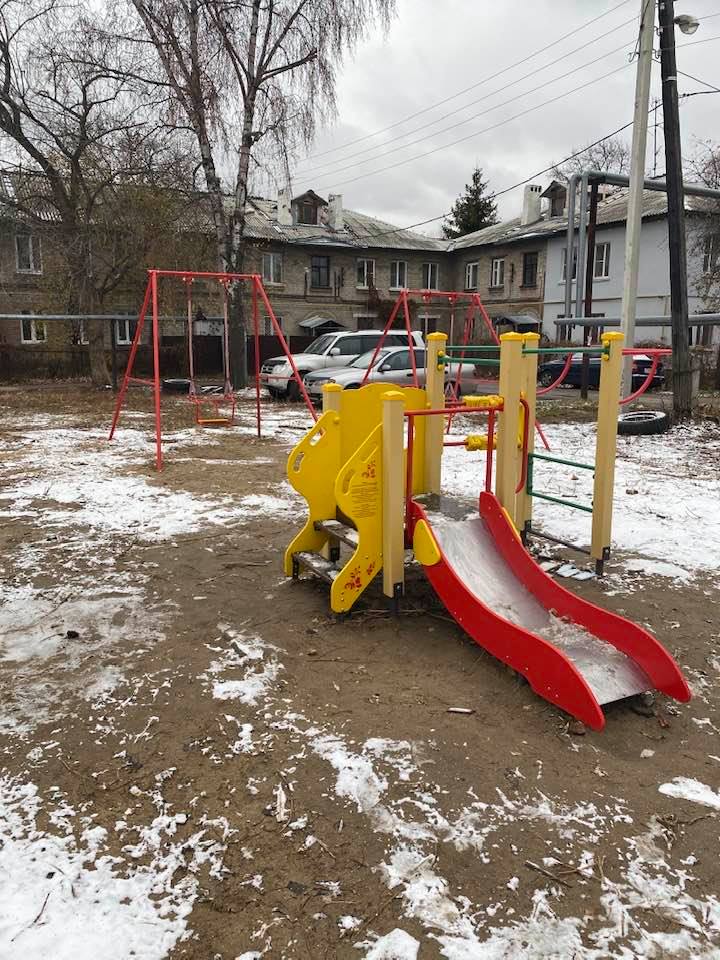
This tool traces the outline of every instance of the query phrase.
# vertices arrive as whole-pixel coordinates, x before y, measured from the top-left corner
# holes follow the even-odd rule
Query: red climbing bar
[[[536,391],[536,396],[543,396],[559,386],[560,386],[567,376],[572,362],[573,353],[569,352],[564,366],[556,380],[546,387]]]

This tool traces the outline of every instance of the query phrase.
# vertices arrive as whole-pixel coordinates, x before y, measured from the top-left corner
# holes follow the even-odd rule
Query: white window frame
[[[407,288],[407,283],[408,265],[407,261],[399,260],[393,260],[390,264],[390,290],[401,290]],[[402,272],[402,279],[400,275]]]
[[[602,280],[609,279],[610,273],[610,242],[602,242],[595,245],[593,272],[593,279],[598,280]],[[600,255],[602,250],[602,256]]]
[[[563,247],[561,257],[561,278],[560,282],[563,283],[566,281],[567,257],[567,247]],[[573,271],[572,282],[576,282],[577,276],[577,246],[573,246]]]
[[[283,283],[283,271],[282,254],[275,252],[262,253],[262,262],[261,266],[263,283],[266,285],[279,285]]]
[[[262,335],[267,336],[276,336],[270,316],[265,315],[263,318],[263,324]],[[281,331],[283,330],[283,319],[281,315],[274,314]]]
[[[132,344],[133,337],[131,331],[131,323],[134,318],[129,316],[126,318],[114,320],[114,328],[115,344],[119,346],[128,346]],[[124,325],[125,334],[124,338],[120,336],[120,324]]]
[[[356,262],[356,288],[365,290],[375,285],[375,271],[376,263],[374,259],[362,258],[358,258]]]
[[[19,274],[34,275],[41,275],[43,271],[42,264],[42,250],[40,237],[34,235],[28,232],[15,233],[16,272]],[[30,266],[27,268],[20,266],[20,240],[27,241]]]
[[[498,257],[491,260],[490,283],[490,288],[497,288],[504,287],[505,261],[505,257]]]
[[[477,290],[478,285],[479,267],[479,261],[473,261],[465,263],[465,290]]]
[[[439,274],[439,262],[424,262],[422,265],[422,289],[429,290],[438,290]]]
[[[47,343],[47,327],[44,321],[35,318],[31,315],[27,315],[20,320],[20,326],[21,342],[26,344],[43,343]],[[24,324],[29,321],[31,333],[29,339],[25,335],[25,329]],[[42,335],[38,334],[42,331]]]
[[[427,341],[429,322],[434,322],[436,332],[441,321],[441,316],[434,314],[422,314],[418,316],[418,321],[422,328],[425,341]]]
[[[720,234],[708,234],[705,240],[703,256],[703,274],[709,274],[715,271],[720,255]]]

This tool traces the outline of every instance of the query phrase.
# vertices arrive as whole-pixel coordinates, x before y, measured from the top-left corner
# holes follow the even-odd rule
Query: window
[[[595,246],[594,267],[594,279],[605,279],[609,277],[610,257],[610,243],[599,243]]]
[[[465,265],[465,290],[476,290],[478,285],[478,270],[479,266],[478,262],[470,262]]]
[[[390,289],[400,289],[407,287],[407,262],[403,261],[391,261],[390,268]]]
[[[438,263],[432,262],[430,263],[422,263],[422,288],[428,290],[438,290]]]
[[[366,347],[363,337],[357,336],[350,336],[338,339],[334,346],[339,349],[341,356],[356,356],[365,351]]]
[[[297,205],[297,223],[306,224],[317,225],[317,213],[315,204],[309,201],[303,201]]]
[[[330,258],[326,256],[313,256],[311,259],[311,287],[316,288],[330,288]]]
[[[132,318],[115,320],[115,341],[117,345],[131,345],[135,333],[136,323]]]
[[[262,278],[264,283],[275,284],[282,284],[282,255],[278,253],[265,253],[262,257]]]
[[[709,274],[714,272],[718,264],[718,260],[720,256],[720,234],[711,234],[706,237],[704,245],[703,270],[703,274]]]
[[[567,257],[567,248],[563,248],[562,253],[562,259],[561,282],[566,281]],[[572,281],[576,280],[577,268],[577,247],[573,247],[573,260]]]
[[[412,366],[409,350],[403,350],[391,355],[386,362],[385,367],[388,371],[399,371],[410,370]],[[414,349],[416,368],[425,368],[425,351],[421,349]]]
[[[27,233],[16,234],[15,240],[16,254],[16,268],[18,273],[42,274],[42,269],[41,247],[40,238]]]
[[[523,262],[522,287],[536,287],[538,275],[538,263],[539,255],[536,251],[523,254]]]
[[[437,331],[440,317],[436,316],[431,316],[424,314],[417,317],[422,327],[424,336],[426,339],[428,335]]]
[[[374,285],[375,279],[375,261],[371,259],[357,259],[357,270],[356,287],[366,289]]]
[[[21,339],[23,343],[44,343],[47,339],[47,331],[44,321],[33,318],[29,316],[21,320]]]
[[[491,264],[490,287],[502,287],[504,284],[504,272],[505,262],[504,258],[493,258]]]
[[[270,317],[265,316],[263,322],[263,335],[268,336],[274,335],[275,331]],[[281,330],[283,329],[283,322],[282,317],[276,314],[275,318]]]

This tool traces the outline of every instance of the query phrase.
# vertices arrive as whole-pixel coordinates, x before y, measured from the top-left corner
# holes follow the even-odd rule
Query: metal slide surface
[[[438,563],[424,568],[431,583],[453,616],[478,644],[525,675],[537,693],[599,730],[605,723],[601,706],[656,687],[683,701],[691,696],[675,662],[651,634],[627,620],[591,604],[557,584],[528,554],[494,496],[482,493],[480,511],[460,518],[441,501],[416,504],[416,519],[426,520],[442,556]]]

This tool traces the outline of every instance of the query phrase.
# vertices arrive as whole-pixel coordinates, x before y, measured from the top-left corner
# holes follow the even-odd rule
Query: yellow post
[[[528,405],[529,416],[527,425],[528,435],[527,451],[529,456],[534,450],[535,426],[537,391],[537,379],[538,355],[534,353],[523,355],[522,363],[522,377],[521,390]],[[532,497],[528,495],[524,487],[517,496],[516,511],[519,531],[521,532],[530,526],[532,517]],[[539,347],[540,335],[536,333],[527,333],[523,335],[524,347],[535,350]]]
[[[443,409],[445,405],[445,368],[444,363],[447,334],[437,332],[429,334],[427,338],[426,381],[427,409]],[[428,417],[425,427],[425,492],[439,495],[441,491],[441,471],[445,420],[442,415]]]
[[[606,353],[602,356],[599,391],[592,525],[591,555],[595,559],[597,572],[602,573],[603,566],[610,553],[618,415],[622,373],[623,333],[611,332],[602,335],[602,343]]]
[[[523,336],[517,333],[506,333],[501,336],[499,392],[503,399],[503,410],[498,417],[498,433],[496,459],[496,496],[517,528],[519,523],[516,511],[516,495],[515,491],[519,478],[520,452],[518,448],[518,427],[520,412],[520,398],[522,379],[522,359]]]
[[[404,489],[405,484],[404,467],[404,414],[405,406],[403,394],[399,391],[388,391],[382,398],[383,419],[382,448],[382,537],[383,593],[397,603],[404,590]]]
[[[329,411],[340,412],[341,396],[343,388],[338,384],[334,383],[327,383],[322,386],[323,401],[322,408],[324,413]]]

